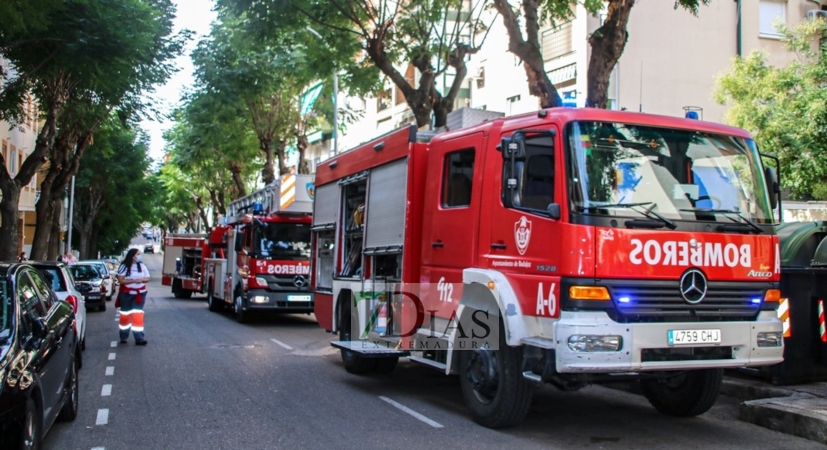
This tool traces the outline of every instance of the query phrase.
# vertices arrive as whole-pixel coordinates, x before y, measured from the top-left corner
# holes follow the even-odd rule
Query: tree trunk
[[[306,133],[301,132],[296,134],[297,142],[296,146],[298,155],[298,162],[297,173],[302,174],[309,173],[305,158],[306,149],[309,145]]]
[[[509,37],[509,51],[522,60],[527,77],[530,94],[540,98],[541,108],[557,107],[562,105],[562,101],[557,90],[546,73],[539,40],[540,18],[538,14],[538,0],[522,0],[522,6],[524,17],[526,38],[524,38],[519,19],[507,0],[493,0],[495,7],[502,17]]]
[[[229,169],[231,173],[234,186],[236,190],[236,196],[233,198],[239,198],[243,197],[247,195],[246,191],[246,187],[241,175],[241,168],[236,164],[230,164]],[[221,214],[226,214],[223,203],[221,206],[222,210]]]
[[[3,245],[0,245],[0,261],[15,261],[18,255],[19,237],[19,212],[18,207],[21,187],[11,180],[6,180],[8,181],[1,184],[3,201],[0,204],[0,220],[2,220],[2,225],[0,225],[0,235],[4,236],[3,240]]]
[[[273,152],[271,139],[265,138],[259,138],[261,151],[265,154],[265,164],[262,170],[262,178],[265,184],[271,184],[275,179],[273,163]]]
[[[286,142],[283,140],[278,140],[275,151],[277,157],[279,173],[277,174],[280,176],[286,174],[288,171],[286,165],[286,159],[285,154]]]
[[[623,52],[628,38],[627,25],[635,0],[610,0],[607,9],[607,14],[604,24],[589,37],[589,43],[591,47],[591,53],[587,77],[587,106],[602,108],[607,108],[609,79],[612,71]]]
[[[59,247],[60,241],[60,222],[63,211],[61,206],[63,198],[62,198],[57,202],[57,206],[53,211],[52,219],[50,224],[51,232],[51,237],[47,254],[47,260],[52,261],[56,260],[57,256],[60,251]]]

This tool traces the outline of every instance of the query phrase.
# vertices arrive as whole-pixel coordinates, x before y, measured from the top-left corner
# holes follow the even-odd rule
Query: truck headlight
[[[782,346],[782,332],[776,332],[759,332],[757,335],[757,343],[758,347],[778,347]]]
[[[572,352],[618,352],[622,347],[622,337],[618,335],[573,335],[568,338],[567,346]]]
[[[268,301],[268,297],[266,296],[253,296],[251,300],[254,302],[252,303],[267,303]]]

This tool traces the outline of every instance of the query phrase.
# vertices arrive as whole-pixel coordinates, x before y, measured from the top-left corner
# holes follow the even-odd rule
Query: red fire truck
[[[232,307],[239,322],[244,322],[252,311],[269,311],[289,313],[313,313],[313,296],[309,285],[310,227],[314,188],[312,175],[287,175],[262,189],[229,204],[225,224],[214,227],[208,235],[171,235],[165,239],[164,284],[171,285],[173,294],[178,298],[188,298],[194,293],[206,293],[210,311],[218,311],[227,306]]]
[[[321,327],[337,334],[345,369],[353,373],[393,371],[400,356],[459,377],[464,400],[475,422],[493,428],[514,425],[525,417],[535,385],[548,382],[566,391],[597,383],[638,380],[646,397],[658,411],[675,416],[694,416],[709,410],[718,395],[723,369],[769,365],[783,361],[782,325],[775,314],[780,295],[779,243],[773,226],[779,191],[776,170],[764,167],[752,137],[743,130],[695,120],[593,109],[553,108],[530,114],[497,119],[432,136],[406,128],[386,134],[318,165],[313,223],[315,313]]]

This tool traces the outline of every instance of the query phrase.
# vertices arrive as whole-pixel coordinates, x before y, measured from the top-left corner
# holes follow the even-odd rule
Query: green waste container
[[[775,365],[759,368],[756,372],[776,384],[791,384],[827,380],[827,343],[821,341],[819,314],[819,301],[827,301],[827,229],[827,222],[814,222],[802,223],[798,222],[779,225],[778,232],[781,248],[781,279],[780,286],[782,298],[786,298],[789,315],[789,336],[785,338],[784,362]]]

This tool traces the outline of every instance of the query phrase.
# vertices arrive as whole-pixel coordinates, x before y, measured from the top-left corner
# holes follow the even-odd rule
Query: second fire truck
[[[345,368],[351,373],[391,372],[401,356],[448,374],[458,374],[464,401],[476,422],[495,429],[520,423],[528,410],[536,383],[550,383],[564,390],[575,390],[593,383],[640,381],[644,395],[657,410],[675,416],[694,416],[708,411],[718,396],[723,369],[769,365],[783,361],[782,325],[775,314],[780,297],[779,242],[774,229],[778,185],[774,169],[764,168],[753,138],[743,130],[694,120],[594,109],[553,108],[532,114],[503,118],[433,136],[406,128],[384,135],[321,164],[317,170],[315,212],[313,217],[315,313],[321,327],[339,335],[333,346],[340,348]]]
[[[206,293],[210,311],[218,311],[226,307],[232,308],[238,321],[243,323],[252,313],[264,311],[291,313],[313,313],[313,296],[309,287],[310,228],[314,188],[312,175],[287,175],[262,189],[229,204],[224,224],[218,225],[205,235],[171,235],[165,239],[164,284],[171,285],[173,293],[177,298],[188,298],[194,293]]]

